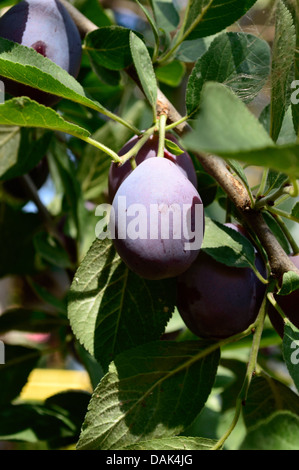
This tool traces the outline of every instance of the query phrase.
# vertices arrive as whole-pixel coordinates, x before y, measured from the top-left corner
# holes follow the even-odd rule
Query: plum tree
[[[281,309],[287,318],[299,329],[299,288],[288,295],[282,295],[274,294],[275,299],[278,305]],[[283,319],[279,313],[272,304],[269,304],[268,310],[268,314],[270,319],[273,326],[282,338],[284,334],[284,323]],[[290,257],[296,267],[299,268],[299,254],[290,256]]]
[[[115,194],[120,185],[132,171],[132,166],[130,160],[129,160],[120,166],[116,163],[112,162],[109,170],[108,187],[110,201],[112,202]],[[165,148],[164,151],[164,157],[177,164],[178,167],[182,172],[191,182],[197,189],[197,178],[194,166],[191,157],[186,151],[179,155],[175,155]],[[159,138],[158,134],[153,134],[138,152],[135,157],[136,164],[138,165],[145,160],[157,156],[159,142]],[[123,147],[119,152],[119,156],[122,156],[134,147],[134,146],[138,141],[139,137],[134,135]],[[172,141],[179,146],[178,141],[174,135],[170,133],[166,133],[166,138]]]
[[[265,291],[265,286],[257,277],[252,269],[227,266],[217,261],[201,250],[196,260],[185,272],[178,277],[177,294],[177,304],[178,310],[187,327],[196,335],[200,337],[214,339],[226,338],[241,332],[250,326],[255,320],[259,311]],[[265,266],[261,257],[256,253],[256,266],[261,274],[265,275]],[[235,229],[243,233],[236,225]]]
[[[76,78],[80,69],[81,57],[81,40],[79,32],[75,24],[67,11],[61,3],[57,0],[24,0],[19,3],[8,10],[0,19],[0,37],[23,45],[35,49],[38,53],[51,60]],[[42,104],[51,106],[57,103],[60,98],[51,94],[43,92],[2,77],[7,92],[14,96],[28,96]]]
[[[201,199],[195,187],[178,168],[173,162],[166,158],[157,157],[144,160],[121,184],[114,198],[112,208],[111,226],[115,228],[115,234],[114,245],[120,256],[132,271],[147,279],[161,279],[169,277],[174,277],[186,270],[196,258],[202,241],[203,231],[203,207]],[[121,207],[124,200],[126,205]]]

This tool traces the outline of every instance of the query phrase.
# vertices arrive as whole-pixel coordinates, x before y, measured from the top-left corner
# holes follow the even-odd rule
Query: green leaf
[[[291,376],[299,393],[299,366],[298,368],[299,362],[299,330],[293,324],[288,321],[284,326],[283,347],[283,356],[289,372]]]
[[[174,155],[180,155],[184,153],[184,150],[183,150],[174,142],[168,139],[165,139],[165,145],[166,149]]]
[[[203,407],[214,383],[219,360],[219,349],[203,357],[207,343],[195,341],[185,342],[155,341],[130,350],[120,354],[110,366],[109,371],[95,390],[89,406],[78,444],[78,449],[107,449],[112,450],[134,445],[140,441],[170,437],[180,433],[191,423]]]
[[[244,267],[255,267],[255,254],[254,247],[248,239],[235,230],[207,217],[205,218],[205,233],[202,246],[202,250],[219,262],[220,262],[229,266]]]
[[[283,173],[280,173],[276,171],[270,169],[267,176],[267,179],[264,193],[269,194],[271,194],[271,191],[276,192],[276,190],[282,187],[288,180],[288,176]]]
[[[296,202],[292,209],[291,215],[297,219],[298,219],[298,223],[299,221],[299,202]]]
[[[0,177],[4,174],[16,163],[18,156],[19,146],[21,138],[20,130],[18,126],[1,126],[0,129]]]
[[[130,35],[130,48],[136,70],[144,93],[150,104],[153,110],[154,118],[156,115],[157,89],[157,82],[155,74],[150,55],[144,42],[135,34],[131,30]]]
[[[20,128],[8,127],[5,129],[19,129],[19,133],[15,137],[15,142],[19,144],[18,148],[15,149],[16,153],[14,155],[9,153],[5,156],[8,158],[1,162],[1,155],[0,156],[0,179],[7,180],[21,176],[32,171],[45,156],[52,138],[53,137],[52,132],[45,132],[41,137],[36,140],[32,140],[30,137],[30,130],[27,128]],[[1,163],[4,165],[1,167]]]
[[[177,50],[175,55],[177,59],[183,62],[188,63],[194,63],[202,56],[206,53],[216,36],[214,35],[206,38],[201,38],[193,40],[188,41],[188,40],[184,41]]]
[[[254,99],[265,84],[268,78],[270,70],[270,49],[267,42],[250,34],[229,32],[219,35],[213,41],[208,50],[196,63],[189,78],[186,94],[186,101],[187,111],[189,115],[193,113],[198,108],[203,84],[208,81],[214,81],[225,84],[227,87],[232,89],[243,101],[247,103]]]
[[[2,312],[0,319],[0,333],[3,334],[11,330],[29,332],[37,332],[46,333],[54,330],[61,326],[67,326],[66,320],[50,313],[37,310],[33,310],[22,308],[11,308]]]
[[[110,26],[108,27],[102,27],[95,30],[86,35],[84,42],[85,49],[92,60],[93,63],[96,63],[108,69],[118,71],[122,70],[132,63],[132,57],[129,45],[130,29],[119,26]]]
[[[268,375],[254,377],[251,383],[246,401],[246,405],[243,409],[243,413],[245,425],[249,429],[255,426],[260,422],[272,416],[273,412],[282,411],[289,411],[299,416],[299,398],[297,394],[281,382]]]
[[[88,393],[80,391],[68,391],[49,397],[44,404],[20,404],[8,405],[0,409],[0,440],[17,441],[40,444],[45,443],[54,449],[76,443],[80,430],[80,426],[84,417],[90,396]]]
[[[275,36],[272,51],[271,93],[271,111],[270,134],[274,141],[277,140],[280,132],[285,114],[289,104],[290,88],[292,78],[291,71],[293,63],[296,40],[296,34],[292,16],[284,3],[280,0],[277,5],[276,10],[276,15]]]
[[[173,451],[184,450],[182,451],[191,450],[210,450],[214,445],[218,441],[206,438],[196,437],[174,436],[165,438],[154,439],[146,441],[141,441],[137,443],[132,446],[125,447],[124,450],[154,450]],[[174,457],[174,461],[182,464],[183,467],[184,462],[188,461],[188,457],[183,455],[180,457],[178,456]],[[157,459],[162,458],[157,456],[154,461]],[[180,460],[176,460],[177,457]]]
[[[149,0],[154,13],[158,29],[159,29],[168,33],[176,29],[179,24],[180,18],[172,0]]]
[[[6,385],[0,388],[0,408],[16,398],[17,398],[27,381],[29,375],[32,370],[37,364],[40,357],[40,351],[28,347],[5,344],[5,364],[0,366],[0,379],[1,383]]]
[[[189,40],[203,37],[211,35],[223,30],[223,29],[232,24],[246,13],[256,2],[256,0],[189,0],[187,15],[187,19],[184,25],[184,36]]]
[[[55,165],[55,168],[59,176],[62,188],[64,205],[75,231],[75,238],[78,245],[78,257],[80,259],[84,242],[84,237],[86,230],[86,223],[88,219],[88,212],[86,208],[80,184],[76,177],[76,171],[74,162],[68,157],[66,144],[61,142],[57,139],[52,142],[51,151],[51,155],[49,155],[49,161],[51,158],[51,166]],[[64,253],[60,264],[68,263],[66,254]],[[56,257],[57,255],[57,249],[62,251],[62,248],[56,245]],[[49,246],[48,247],[48,260],[50,255]],[[46,255],[45,250],[42,255]],[[52,255],[54,255],[53,250],[52,251]]]
[[[156,75],[158,80],[163,83],[174,88],[178,87],[181,83],[184,77],[186,69],[185,70],[185,65],[181,62],[175,60],[166,65],[156,68]]]
[[[71,76],[63,69],[47,58],[36,52],[34,49],[0,38],[0,68],[2,76],[38,89],[75,102],[95,110],[107,116],[111,116],[111,112],[105,108],[99,103],[86,97],[85,91],[77,80]],[[44,128],[49,126],[40,126]],[[41,121],[44,119],[40,117]]]
[[[265,220],[270,229],[273,233],[286,253],[290,255],[290,246],[285,234],[275,218],[271,213],[264,211],[263,213],[263,217]]]
[[[76,273],[70,290],[68,306],[68,314],[72,329],[79,342],[106,368],[110,362],[118,353],[140,344],[160,338],[174,309],[175,297],[175,280],[153,281],[144,280],[129,270],[121,260],[115,250],[111,240],[102,240],[96,239],[81,264]]]
[[[266,130],[245,105],[233,92],[223,85],[218,83],[207,82],[203,88],[199,113],[194,125],[194,129],[183,139],[186,147],[196,152],[202,151],[209,154],[215,154],[227,159],[233,159],[260,166],[265,166],[292,176],[299,176],[299,144],[275,145]]]
[[[54,237],[49,234],[45,232],[39,232],[34,238],[34,244],[37,254],[46,262],[54,266],[59,267],[66,268],[71,268],[72,264],[69,255],[65,249]]]
[[[264,421],[255,426],[250,429],[239,450],[299,450],[299,417],[289,412],[277,412]]]
[[[155,21],[149,13],[148,11],[142,4],[139,0],[135,0],[138,5],[141,9],[146,17],[149,24],[152,30],[154,36],[155,42],[155,50],[156,48],[158,53],[160,43],[158,27]],[[153,3],[152,1],[152,5],[154,5]]]
[[[10,126],[33,127],[49,129],[66,133],[80,138],[85,137],[89,137],[90,132],[78,126],[64,120],[57,112],[50,108],[39,104],[37,102],[33,101],[26,97],[21,97],[9,100],[0,105],[0,125]]]
[[[278,292],[279,295],[288,295],[299,288],[299,278],[298,274],[292,271],[290,271],[283,274],[283,278],[282,285]]]

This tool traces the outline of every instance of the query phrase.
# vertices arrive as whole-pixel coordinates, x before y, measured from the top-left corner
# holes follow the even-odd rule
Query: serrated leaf
[[[132,59],[129,44],[130,29],[119,26],[110,26],[108,27],[101,27],[87,34],[84,40],[85,49],[93,62],[102,66],[108,69],[118,71],[123,69],[132,63]]]
[[[254,247],[248,239],[238,232],[233,229],[207,217],[205,218],[205,233],[203,243],[201,249],[218,261],[229,266],[244,267],[255,267],[255,256]]]
[[[149,0],[154,13],[158,29],[159,29],[168,33],[176,29],[179,23],[180,19],[179,15],[172,0]]]
[[[251,383],[246,401],[246,405],[243,410],[244,421],[247,428],[249,429],[271,416],[273,412],[280,411],[288,411],[298,415],[299,413],[299,396],[287,386],[278,380],[268,375],[254,377]]]
[[[150,281],[140,278],[128,269],[117,254],[110,239],[102,240],[96,239],[81,264],[76,273],[70,290],[68,306],[68,316],[75,335],[88,351],[92,355],[106,368],[112,359],[119,353],[142,343],[158,339],[163,332],[168,321],[174,309],[175,297],[175,280],[171,279],[163,281]]]
[[[272,415],[266,420],[251,428],[241,445],[240,450],[299,450],[299,418],[298,416],[288,412],[277,412]]]
[[[90,132],[76,125],[66,121],[55,111],[48,107],[39,104],[26,97],[20,97],[11,99],[0,105],[0,125],[10,126],[33,127],[49,129],[67,133],[76,137],[89,137]]]
[[[278,292],[279,295],[288,295],[299,288],[299,275],[292,271],[290,271],[283,274],[282,286]]]
[[[143,91],[151,106],[155,117],[156,115],[157,89],[157,82],[156,77],[150,55],[147,48],[145,44],[136,34],[131,31],[130,34],[130,48],[133,59],[134,65],[136,69]]]
[[[96,389],[91,400],[78,444],[78,449],[119,449],[146,440],[152,439],[165,438],[179,434],[184,428],[190,424],[203,407],[213,385],[219,361],[219,349],[202,357],[204,349],[209,344],[195,341],[185,342],[155,341],[127,351],[117,356],[111,365],[108,372]]]
[[[292,78],[291,71],[293,63],[296,40],[296,34],[292,16],[288,9],[282,1],[279,1],[276,8],[276,15],[275,36],[272,49],[271,96],[271,111],[270,134],[274,141],[277,140],[281,129],[286,110],[289,104],[290,90],[290,86]]]
[[[204,86],[202,94],[199,112],[192,131],[183,139],[185,146],[195,152],[203,152],[220,156],[226,159],[233,159],[254,165],[267,167],[294,177],[299,176],[299,143],[295,143],[283,145],[275,145],[266,130],[246,106],[233,92],[223,85],[218,83],[207,82]]]
[[[203,37],[211,35],[221,31],[241,17],[255,4],[256,0],[189,0],[188,6],[187,17],[184,26],[184,36],[189,40]]]
[[[214,445],[218,441],[206,438],[196,437],[174,436],[175,437],[162,438],[139,442],[133,446],[129,446],[124,448],[126,450],[162,450],[166,451],[191,450],[210,450]],[[180,463],[184,464],[188,458],[184,456],[181,456]]]
[[[108,116],[112,114],[98,102],[88,98],[79,82],[64,70],[49,59],[36,52],[34,49],[26,47],[8,40],[0,38],[0,68],[2,76],[49,93],[81,104]]]
[[[190,116],[198,107],[202,88],[204,83],[208,81],[214,81],[225,84],[227,87],[232,89],[243,101],[247,103],[254,99],[266,82],[268,78],[270,70],[270,49],[267,42],[251,34],[230,32],[217,35],[207,51],[196,63],[189,78],[186,94],[186,101],[187,111]]]
[[[21,128],[7,127],[7,129],[19,129],[19,133],[15,136],[15,142],[18,146],[15,155],[9,153],[5,155],[7,158],[4,157],[4,161],[1,160],[2,156],[0,152],[0,180],[9,180],[23,175],[33,170],[46,155],[49,145],[53,135],[52,132],[45,132],[41,137],[36,140],[31,141],[28,128]]]
[[[18,126],[1,126],[0,129],[0,176],[6,173],[7,170],[17,161],[18,155],[19,146],[21,139],[20,130]]]
[[[289,372],[299,393],[299,334],[299,330],[292,323],[288,322],[284,325],[283,348],[283,356]]]

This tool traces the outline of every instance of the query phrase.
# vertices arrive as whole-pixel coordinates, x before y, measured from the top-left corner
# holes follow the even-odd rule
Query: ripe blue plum
[[[166,158],[159,157],[146,159],[136,167],[123,182],[120,186],[114,198],[112,206],[111,227],[115,227],[115,233],[114,244],[117,252],[130,269],[142,277],[155,280],[177,276],[189,267],[195,259],[201,246],[203,234],[204,211],[201,199],[195,187],[184,175],[173,162]]]
[[[299,329],[299,288],[288,295],[286,296],[278,295],[274,295],[276,301],[278,305],[282,310],[286,317]],[[268,314],[271,322],[273,326],[280,336],[283,337],[284,333],[284,322],[282,318],[278,312],[271,303],[268,308]],[[295,266],[299,269],[299,254],[290,256],[290,258],[293,262]]]
[[[110,167],[108,182],[109,200],[112,202],[118,188],[125,179],[132,171],[132,166],[129,160],[120,166],[116,163],[113,162]],[[191,182],[197,189],[197,178],[194,166],[191,158],[189,154],[185,152],[177,156],[171,153],[165,147],[164,152],[164,157],[177,164],[178,167],[182,172]],[[157,157],[159,141],[159,137],[157,133],[154,133],[148,140],[139,151],[135,157],[135,160],[137,165],[149,158]],[[122,156],[130,150],[137,143],[139,138],[138,136],[135,136],[127,142],[119,152],[119,156]],[[166,138],[179,145],[177,139],[173,134],[167,133]]]
[[[252,269],[227,266],[217,261],[201,250],[196,260],[189,269],[178,277],[177,290],[177,307],[180,314],[187,327],[197,336],[210,339],[223,339],[244,331],[254,322],[258,314],[265,292],[265,285],[257,278]],[[261,257],[256,252],[256,266],[260,273],[265,276],[266,269]],[[234,226],[236,230],[244,234],[240,227]]]
[[[65,70],[72,76],[77,77],[80,68],[82,49],[80,34],[74,22],[65,8],[58,0],[24,0],[19,3],[8,10],[0,19],[0,37],[23,45],[34,49],[43,56],[48,58]],[[61,98],[18,83],[10,79],[0,78],[4,81],[6,91],[13,96],[27,96],[45,105],[51,106],[57,103]]]

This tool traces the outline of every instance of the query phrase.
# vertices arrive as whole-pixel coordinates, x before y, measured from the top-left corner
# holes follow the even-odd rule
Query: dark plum
[[[278,295],[274,295],[276,301],[278,305],[282,310],[285,315],[290,321],[294,325],[299,329],[299,288],[290,294],[286,296]],[[268,309],[268,314],[271,322],[273,326],[280,336],[283,337],[284,333],[284,323],[283,319],[279,313],[272,304],[269,304]],[[299,269],[299,254],[295,255],[289,257],[293,262],[295,266]]]
[[[248,268],[240,268],[227,266],[217,261],[201,250],[196,260],[189,269],[178,277],[177,292],[177,307],[180,314],[187,327],[196,335],[203,338],[216,339],[222,339],[235,335],[247,329],[256,319],[265,293],[265,285],[257,278],[252,269]],[[267,273],[261,257],[256,253],[256,267],[263,276]],[[236,226],[236,230],[244,234],[243,230]]]
[[[186,270],[196,258],[202,242],[203,222],[203,207],[201,199],[196,189],[172,161],[166,158],[159,157],[144,160],[121,184],[114,198],[112,208],[111,226],[115,228],[115,234],[114,245],[120,256],[130,269],[142,277],[149,279],[161,279],[176,276]]]
[[[0,37],[4,38],[34,49],[43,56],[48,58],[65,70],[72,76],[77,77],[80,67],[82,50],[80,34],[75,24],[64,6],[57,0],[24,0],[9,9],[0,19]],[[45,105],[51,106],[57,103],[61,99],[58,97],[2,77],[5,87],[6,92],[14,96],[27,96]]]
[[[110,167],[109,173],[108,184],[109,198],[112,203],[115,194],[120,185],[132,171],[132,166],[129,160],[120,166],[116,163],[113,162]],[[177,156],[171,153],[165,147],[164,152],[164,157],[177,164],[178,167],[186,177],[190,180],[193,185],[197,188],[197,178],[194,166],[190,155],[186,152]],[[145,160],[157,156],[159,141],[159,136],[157,133],[152,135],[139,151],[135,157],[136,164],[138,165]],[[137,143],[139,138],[138,136],[135,136],[129,140],[119,152],[119,156],[122,156],[130,150]],[[175,136],[167,132],[166,138],[179,145]]]

